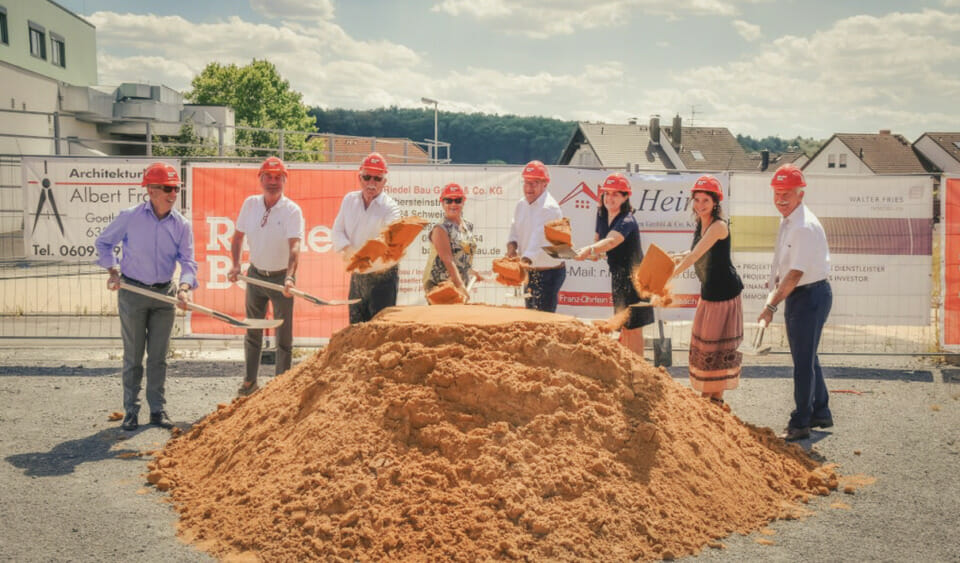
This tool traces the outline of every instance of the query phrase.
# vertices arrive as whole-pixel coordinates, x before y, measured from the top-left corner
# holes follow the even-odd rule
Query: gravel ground
[[[136,455],[162,447],[170,433],[148,425],[133,433],[125,433],[106,416],[121,409],[119,341],[84,342],[81,347],[51,347],[48,342],[0,341],[0,561],[208,561],[210,557],[177,539],[175,514],[164,495],[147,486],[142,476],[149,457]],[[693,559],[712,561],[960,561],[960,543],[956,536],[960,519],[960,481],[957,477],[960,443],[960,369],[914,358],[863,356],[825,356],[828,387],[856,393],[833,392],[830,397],[836,425],[800,444],[827,462],[839,464],[840,474],[876,477],[876,481],[851,495],[838,492],[810,502],[811,516],[798,521],[777,521],[769,526],[773,533],[724,538],[725,549],[708,549]],[[179,342],[168,372],[168,413],[183,429],[232,398],[242,377],[242,353],[239,343]],[[739,389],[726,395],[734,412],[745,421],[781,430],[793,401],[788,357],[780,353],[758,359],[750,358]],[[670,372],[686,385],[684,366],[677,365]],[[682,352],[675,353],[675,362],[683,363]],[[299,361],[309,356],[309,351],[298,353]],[[264,366],[264,381],[273,366]]]

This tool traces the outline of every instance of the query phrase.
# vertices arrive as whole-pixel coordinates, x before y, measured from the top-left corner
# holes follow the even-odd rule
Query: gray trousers
[[[165,410],[164,388],[167,364],[166,358],[175,317],[176,306],[121,289],[118,292],[118,306],[124,351],[122,372],[123,394],[123,405],[126,413],[138,414],[140,409],[139,394],[144,374],[143,359],[145,350],[147,355],[146,370],[146,398],[151,414]],[[169,293],[174,284],[170,284],[164,293]],[[164,290],[150,288],[159,292]]]
[[[272,304],[274,319],[284,319],[283,325],[275,329],[276,341],[276,375],[282,374],[291,367],[293,334],[293,319],[294,299],[286,297],[280,292],[247,283],[246,292],[246,316],[251,319],[263,319],[266,315],[268,303]],[[256,383],[260,365],[263,335],[263,330],[247,330],[244,342],[246,374],[245,381]],[[271,276],[263,276],[251,267],[248,273],[249,277],[284,285],[285,273],[281,273]]]

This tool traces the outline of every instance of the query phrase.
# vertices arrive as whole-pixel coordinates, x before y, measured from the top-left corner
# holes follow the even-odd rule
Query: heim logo
[[[600,198],[585,182],[581,182],[559,201],[559,206],[563,207],[568,202],[573,200],[575,209],[592,209],[600,203]]]

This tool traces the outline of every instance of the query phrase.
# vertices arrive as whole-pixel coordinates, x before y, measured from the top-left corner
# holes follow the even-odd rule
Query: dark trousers
[[[247,283],[245,305],[247,317],[253,319],[263,319],[266,315],[268,303],[272,305],[274,319],[283,319],[284,323],[275,329],[276,343],[276,375],[282,374],[291,367],[292,356],[294,299],[285,297],[281,292]],[[246,373],[245,382],[257,382],[260,364],[263,336],[263,330],[247,330],[244,343]],[[249,277],[283,285],[286,277],[283,271],[270,276],[263,275],[251,267],[248,272]]]
[[[554,269],[539,271],[529,271],[526,291],[530,296],[526,298],[525,303],[526,308],[547,312],[556,312],[558,304],[558,293],[566,277],[566,270],[565,266]]]
[[[399,272],[398,265],[382,272],[367,274],[352,274],[350,280],[349,299],[362,299],[359,303],[349,305],[350,325],[369,321],[384,308],[395,306],[399,287]]]
[[[151,414],[165,410],[165,378],[167,365],[166,360],[175,314],[175,306],[121,288],[118,292],[118,307],[123,345],[123,359],[122,376],[124,409],[126,413],[138,414],[140,409],[139,395],[144,374],[143,359],[146,351],[146,398]],[[172,284],[167,284],[164,289],[136,283],[159,293],[170,294]],[[128,278],[123,279],[128,283],[134,283]]]
[[[785,319],[787,334],[794,366],[793,372],[795,409],[791,414],[789,426],[795,428],[805,428],[810,426],[811,418],[832,418],[828,404],[829,398],[817,352],[823,328],[832,307],[832,291],[828,282],[825,280],[797,288],[786,298]]]

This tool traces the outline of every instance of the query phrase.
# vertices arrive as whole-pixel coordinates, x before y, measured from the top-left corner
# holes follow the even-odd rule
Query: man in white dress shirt
[[[507,246],[507,257],[519,256],[528,273],[528,281],[524,291],[529,295],[525,301],[526,308],[555,313],[558,303],[558,293],[566,277],[565,263],[546,254],[542,247],[550,245],[544,234],[544,224],[550,221],[562,218],[562,211],[556,201],[547,191],[549,180],[549,172],[543,163],[535,160],[528,163],[522,171],[524,197],[518,201],[511,226]]]
[[[774,194],[774,203],[783,218],[780,227],[771,268],[770,292],[763,310],[758,319],[769,324],[780,303],[785,303],[784,317],[794,368],[793,374],[795,407],[783,437],[790,442],[809,438],[811,427],[827,428],[833,426],[832,415],[828,405],[829,398],[817,352],[822,331],[832,306],[832,290],[828,281],[830,256],[825,232],[819,220],[803,202],[805,181],[802,171],[788,163],[777,170],[771,182]]]
[[[381,154],[374,152],[363,159],[358,172],[359,190],[348,193],[344,198],[333,226],[333,248],[347,260],[369,240],[375,238],[391,223],[401,217],[400,208],[396,201],[383,191],[388,171],[387,163]],[[372,273],[351,273],[349,299],[359,298],[361,302],[349,305],[350,324],[370,321],[381,309],[395,305],[399,286],[399,275],[398,264],[386,270]]]
[[[304,219],[300,206],[283,195],[287,174],[285,164],[278,157],[269,157],[261,165],[258,175],[263,194],[248,197],[244,202],[237,219],[235,232],[231,241],[232,268],[228,273],[228,279],[236,283],[240,271],[243,242],[246,237],[249,247],[249,261],[248,276],[285,286],[284,293],[248,284],[246,288],[246,317],[253,319],[265,318],[268,303],[272,303],[274,319],[283,319],[283,324],[276,329],[277,348],[276,359],[276,376],[291,368],[293,332],[293,297],[288,290],[294,287],[301,241],[304,235]],[[246,374],[238,394],[245,397],[258,389],[257,378],[260,365],[263,330],[247,330],[244,342]]]

